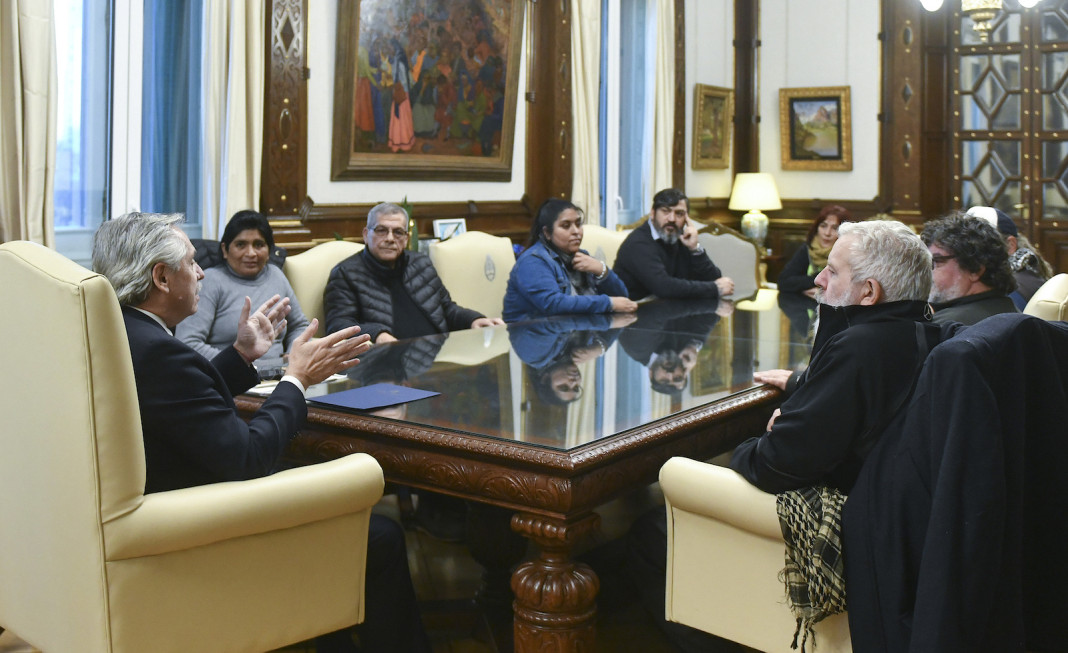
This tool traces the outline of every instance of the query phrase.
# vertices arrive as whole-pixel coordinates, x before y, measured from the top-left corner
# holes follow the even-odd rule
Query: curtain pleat
[[[4,0],[0,5],[0,241],[29,240],[50,247],[54,245],[54,182],[56,151],[57,96],[58,85],[54,25],[52,3],[39,0]]]
[[[583,209],[588,224],[600,224],[599,177],[599,79],[601,48],[601,0],[573,0],[572,5],[572,55],[571,59],[573,130],[573,180],[571,201]]]
[[[675,77],[674,62],[675,53],[674,30],[675,21],[673,0],[656,0],[657,4],[656,28],[657,32],[655,66],[654,119],[652,193],[673,186],[672,163],[674,120]]]
[[[258,208],[260,191],[265,65],[264,48],[265,0],[235,0],[209,3],[205,18],[205,98],[204,111],[205,145],[202,159],[204,238],[217,238],[232,215],[239,210]]]

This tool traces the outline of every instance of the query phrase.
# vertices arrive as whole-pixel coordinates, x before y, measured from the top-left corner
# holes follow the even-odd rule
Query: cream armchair
[[[1050,321],[1063,321],[1068,320],[1068,274],[1062,273],[1054,276],[1043,284],[1035,293],[1028,302],[1023,312]]]
[[[478,231],[469,231],[463,234],[430,245],[429,256],[435,269],[453,301],[459,305],[479,312],[488,317],[500,317],[503,309],[503,301],[510,272],[515,262],[514,251],[510,239]]]
[[[755,243],[742,234],[724,225],[714,223],[699,229],[698,239],[715,265],[719,267],[723,275],[732,279],[735,284],[734,292],[730,299],[737,300],[754,299],[763,284],[760,249]]]
[[[331,271],[339,263],[362,250],[365,245],[348,241],[328,241],[319,244],[302,253],[287,257],[283,270],[293,289],[302,311],[309,321],[314,318],[319,320],[320,335],[325,332],[324,290]]]
[[[251,481],[218,484],[145,495],[145,462],[133,370],[121,312],[109,282],[42,246],[24,242],[0,244],[0,276],[7,319],[0,321],[0,420],[0,626],[47,653],[266,651],[360,622],[364,613],[363,591],[370,509],[382,494],[383,474],[373,458],[360,454]]]
[[[613,267],[620,247],[630,232],[610,230],[597,224],[585,224],[583,228],[583,236],[581,247],[590,253],[590,255],[604,262],[609,268]]]
[[[666,618],[762,651],[790,653],[796,622],[787,604],[784,587],[778,576],[785,563],[785,547],[777,516],[775,495],[763,493],[729,468],[677,457],[669,460],[661,469],[660,482],[666,503],[668,544],[666,590]],[[818,653],[851,652],[847,615],[839,614],[820,622],[815,629]]]

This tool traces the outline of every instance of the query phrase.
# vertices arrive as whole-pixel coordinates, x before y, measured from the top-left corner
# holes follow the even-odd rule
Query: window
[[[200,236],[200,145],[202,141],[201,76],[203,0],[177,3],[158,0],[55,0],[58,90],[56,175],[54,193],[57,250],[83,265],[90,265],[92,234],[102,221],[132,210],[187,213],[186,231],[193,237]]]
[[[651,204],[653,120],[653,104],[651,100],[655,89],[656,4],[650,0],[602,0],[602,52],[600,125],[601,179],[601,211],[609,228],[638,221]]]
[[[84,264],[88,264],[91,234],[109,213],[110,131],[112,6],[109,0],[55,0],[55,17],[58,90],[56,169],[54,186],[55,222],[57,250]]]

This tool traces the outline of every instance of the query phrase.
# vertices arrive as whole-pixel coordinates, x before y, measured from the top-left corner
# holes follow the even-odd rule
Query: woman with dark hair
[[[241,308],[245,297],[251,298],[252,306],[257,306],[275,295],[289,299],[291,309],[286,321],[286,327],[271,348],[260,360],[260,366],[280,366],[282,354],[310,323],[302,312],[293,290],[280,268],[268,263],[269,253],[274,248],[273,232],[266,218],[258,212],[245,210],[236,213],[228,223],[220,239],[220,250],[225,263],[206,269],[204,273],[197,311],[179,323],[175,332],[176,337],[210,360],[236,339]]]
[[[829,205],[822,208],[810,227],[806,237],[807,246],[799,248],[780,273],[777,284],[780,291],[802,293],[813,298],[816,292],[815,277],[826,267],[828,255],[838,236],[840,224],[854,220],[849,211],[840,205]]]
[[[585,313],[634,312],[638,305],[628,298],[625,285],[604,263],[580,249],[583,232],[583,217],[578,207],[564,199],[549,199],[541,205],[533,222],[527,248],[519,257],[511,272],[504,301],[504,320],[510,322],[549,315]]]

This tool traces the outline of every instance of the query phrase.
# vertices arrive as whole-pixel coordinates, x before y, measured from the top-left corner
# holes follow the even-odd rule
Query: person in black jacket
[[[315,341],[316,319],[291,345],[287,373],[248,424],[238,415],[233,397],[258,383],[258,375],[251,363],[267,352],[285,324],[289,300],[276,295],[253,312],[246,296],[234,343],[209,360],[173,336],[174,326],[197,310],[200,280],[204,277],[189,239],[177,226],[183,216],[134,213],[103,223],[93,238],[93,268],[110,280],[121,305],[131,352],[146,455],[146,493],[266,476],[277,470],[282,452],[303,424],[307,414],[305,389],[359,363],[357,356],[368,350],[368,339],[355,326]],[[403,530],[388,518],[372,515],[369,528],[366,621],[359,628],[364,651],[430,651],[429,642],[422,626],[407,563]],[[338,631],[320,639],[319,653],[356,651],[348,631]]]
[[[687,197],[682,191],[675,189],[663,189],[654,196],[652,210],[647,221],[629,234],[620,247],[613,270],[625,284],[630,299],[638,300],[650,295],[663,299],[682,299],[695,298],[716,299],[734,293],[734,281],[722,275],[720,269],[713,263],[698,241],[696,228],[689,219]]]
[[[934,268],[933,283],[929,300],[934,311],[934,322],[955,322],[971,325],[991,315],[1018,312],[1015,305],[1008,295],[1016,289],[1017,283],[1010,267],[1007,247],[995,227],[985,220],[962,213],[958,213],[925,223],[921,237],[930,249]]]
[[[931,257],[920,238],[907,226],[894,220],[844,224],[823,271],[816,276],[819,322],[809,366],[796,378],[796,386],[772,418],[765,433],[741,443],[735,450],[729,466],[766,493],[777,493],[814,485],[830,485],[848,494],[866,456],[908,392],[929,349],[946,337],[942,330],[930,323],[926,300],[932,283]],[[782,369],[779,380],[758,373],[754,378],[784,388],[791,372]]]
[[[817,289],[815,278],[826,265],[828,255],[838,237],[840,225],[853,219],[849,211],[840,205],[829,205],[822,208],[810,227],[805,240],[806,245],[798,249],[780,272],[777,282],[777,287],[781,293],[800,293],[813,298]]]
[[[342,261],[331,271],[324,295],[326,329],[328,334],[357,324],[376,343],[466,329],[503,324],[499,317],[487,318],[476,311],[456,305],[444,287],[428,256],[406,249],[409,237],[407,212],[397,204],[381,203],[370,210],[363,234],[366,247],[358,253]]]

